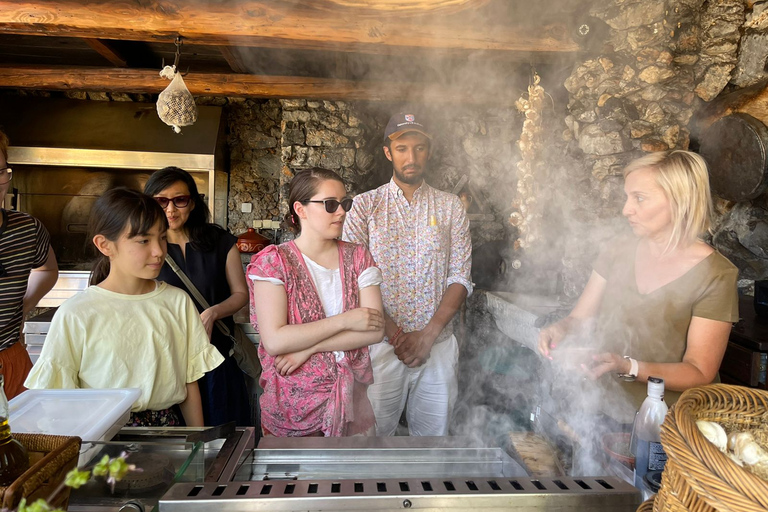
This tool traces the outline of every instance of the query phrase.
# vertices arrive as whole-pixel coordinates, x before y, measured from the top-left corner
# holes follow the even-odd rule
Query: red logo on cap
[[[408,122],[414,122],[415,120],[415,119],[414,115],[405,115],[405,120]]]

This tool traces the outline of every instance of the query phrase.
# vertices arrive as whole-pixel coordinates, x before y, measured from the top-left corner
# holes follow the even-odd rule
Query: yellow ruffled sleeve
[[[209,344],[200,352],[193,356],[189,357],[187,369],[187,383],[195,382],[201,378],[206,373],[212,370],[222,364],[224,359],[213,344]]]
[[[32,368],[24,384],[27,389],[76,389],[80,387],[79,370],[83,347],[83,335],[84,329],[77,319],[67,313],[66,302],[54,316],[39,359]]]
[[[27,389],[75,389],[79,388],[79,380],[77,372],[53,363],[51,360],[38,360],[33,367],[24,384]]]

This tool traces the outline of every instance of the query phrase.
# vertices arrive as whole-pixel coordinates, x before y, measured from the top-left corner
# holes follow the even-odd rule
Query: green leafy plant
[[[48,501],[65,487],[77,489],[86,484],[91,478],[104,477],[113,492],[116,483],[126,476],[127,473],[133,471],[142,471],[133,465],[126,463],[127,453],[123,452],[118,457],[112,458],[106,455],[90,470],[73,469],[67,474],[63,483],[58,486],[47,500],[43,499],[39,499],[32,503],[28,504],[25,498],[22,499],[16,512],[64,512],[62,509],[54,508],[49,505]],[[7,510],[3,508],[3,512]]]

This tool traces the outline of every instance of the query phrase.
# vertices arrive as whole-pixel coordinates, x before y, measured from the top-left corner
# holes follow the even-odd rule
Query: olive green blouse
[[[639,293],[635,276],[635,262],[638,240],[633,238],[618,241],[602,253],[592,268],[606,280],[607,284],[596,321],[596,341],[600,349],[631,357],[639,361],[662,363],[682,361],[687,345],[687,335],[692,316],[726,322],[738,322],[737,268],[716,250],[679,278],[647,294]],[[618,380],[612,375],[606,375],[601,380],[613,396],[624,394],[628,396],[630,408],[622,408],[626,417],[621,419],[630,421],[647,394],[647,384],[642,382],[626,382]],[[671,406],[679,399],[680,392],[665,390],[665,402]]]

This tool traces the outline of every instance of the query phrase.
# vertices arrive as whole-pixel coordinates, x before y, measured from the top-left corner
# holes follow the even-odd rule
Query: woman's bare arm
[[[288,325],[288,304],[285,287],[264,281],[254,281],[255,311],[258,319],[261,342],[267,353],[273,356],[304,350],[344,331],[355,331],[358,336],[362,333],[377,333],[383,329],[384,322],[381,310],[365,307],[356,308],[347,312],[314,322]]]
[[[606,289],[607,280],[593,270],[588,282],[577,303],[569,315],[561,320],[542,329],[539,335],[539,350],[545,357],[550,357],[550,350],[555,349],[565,336],[584,322],[596,316]]]

